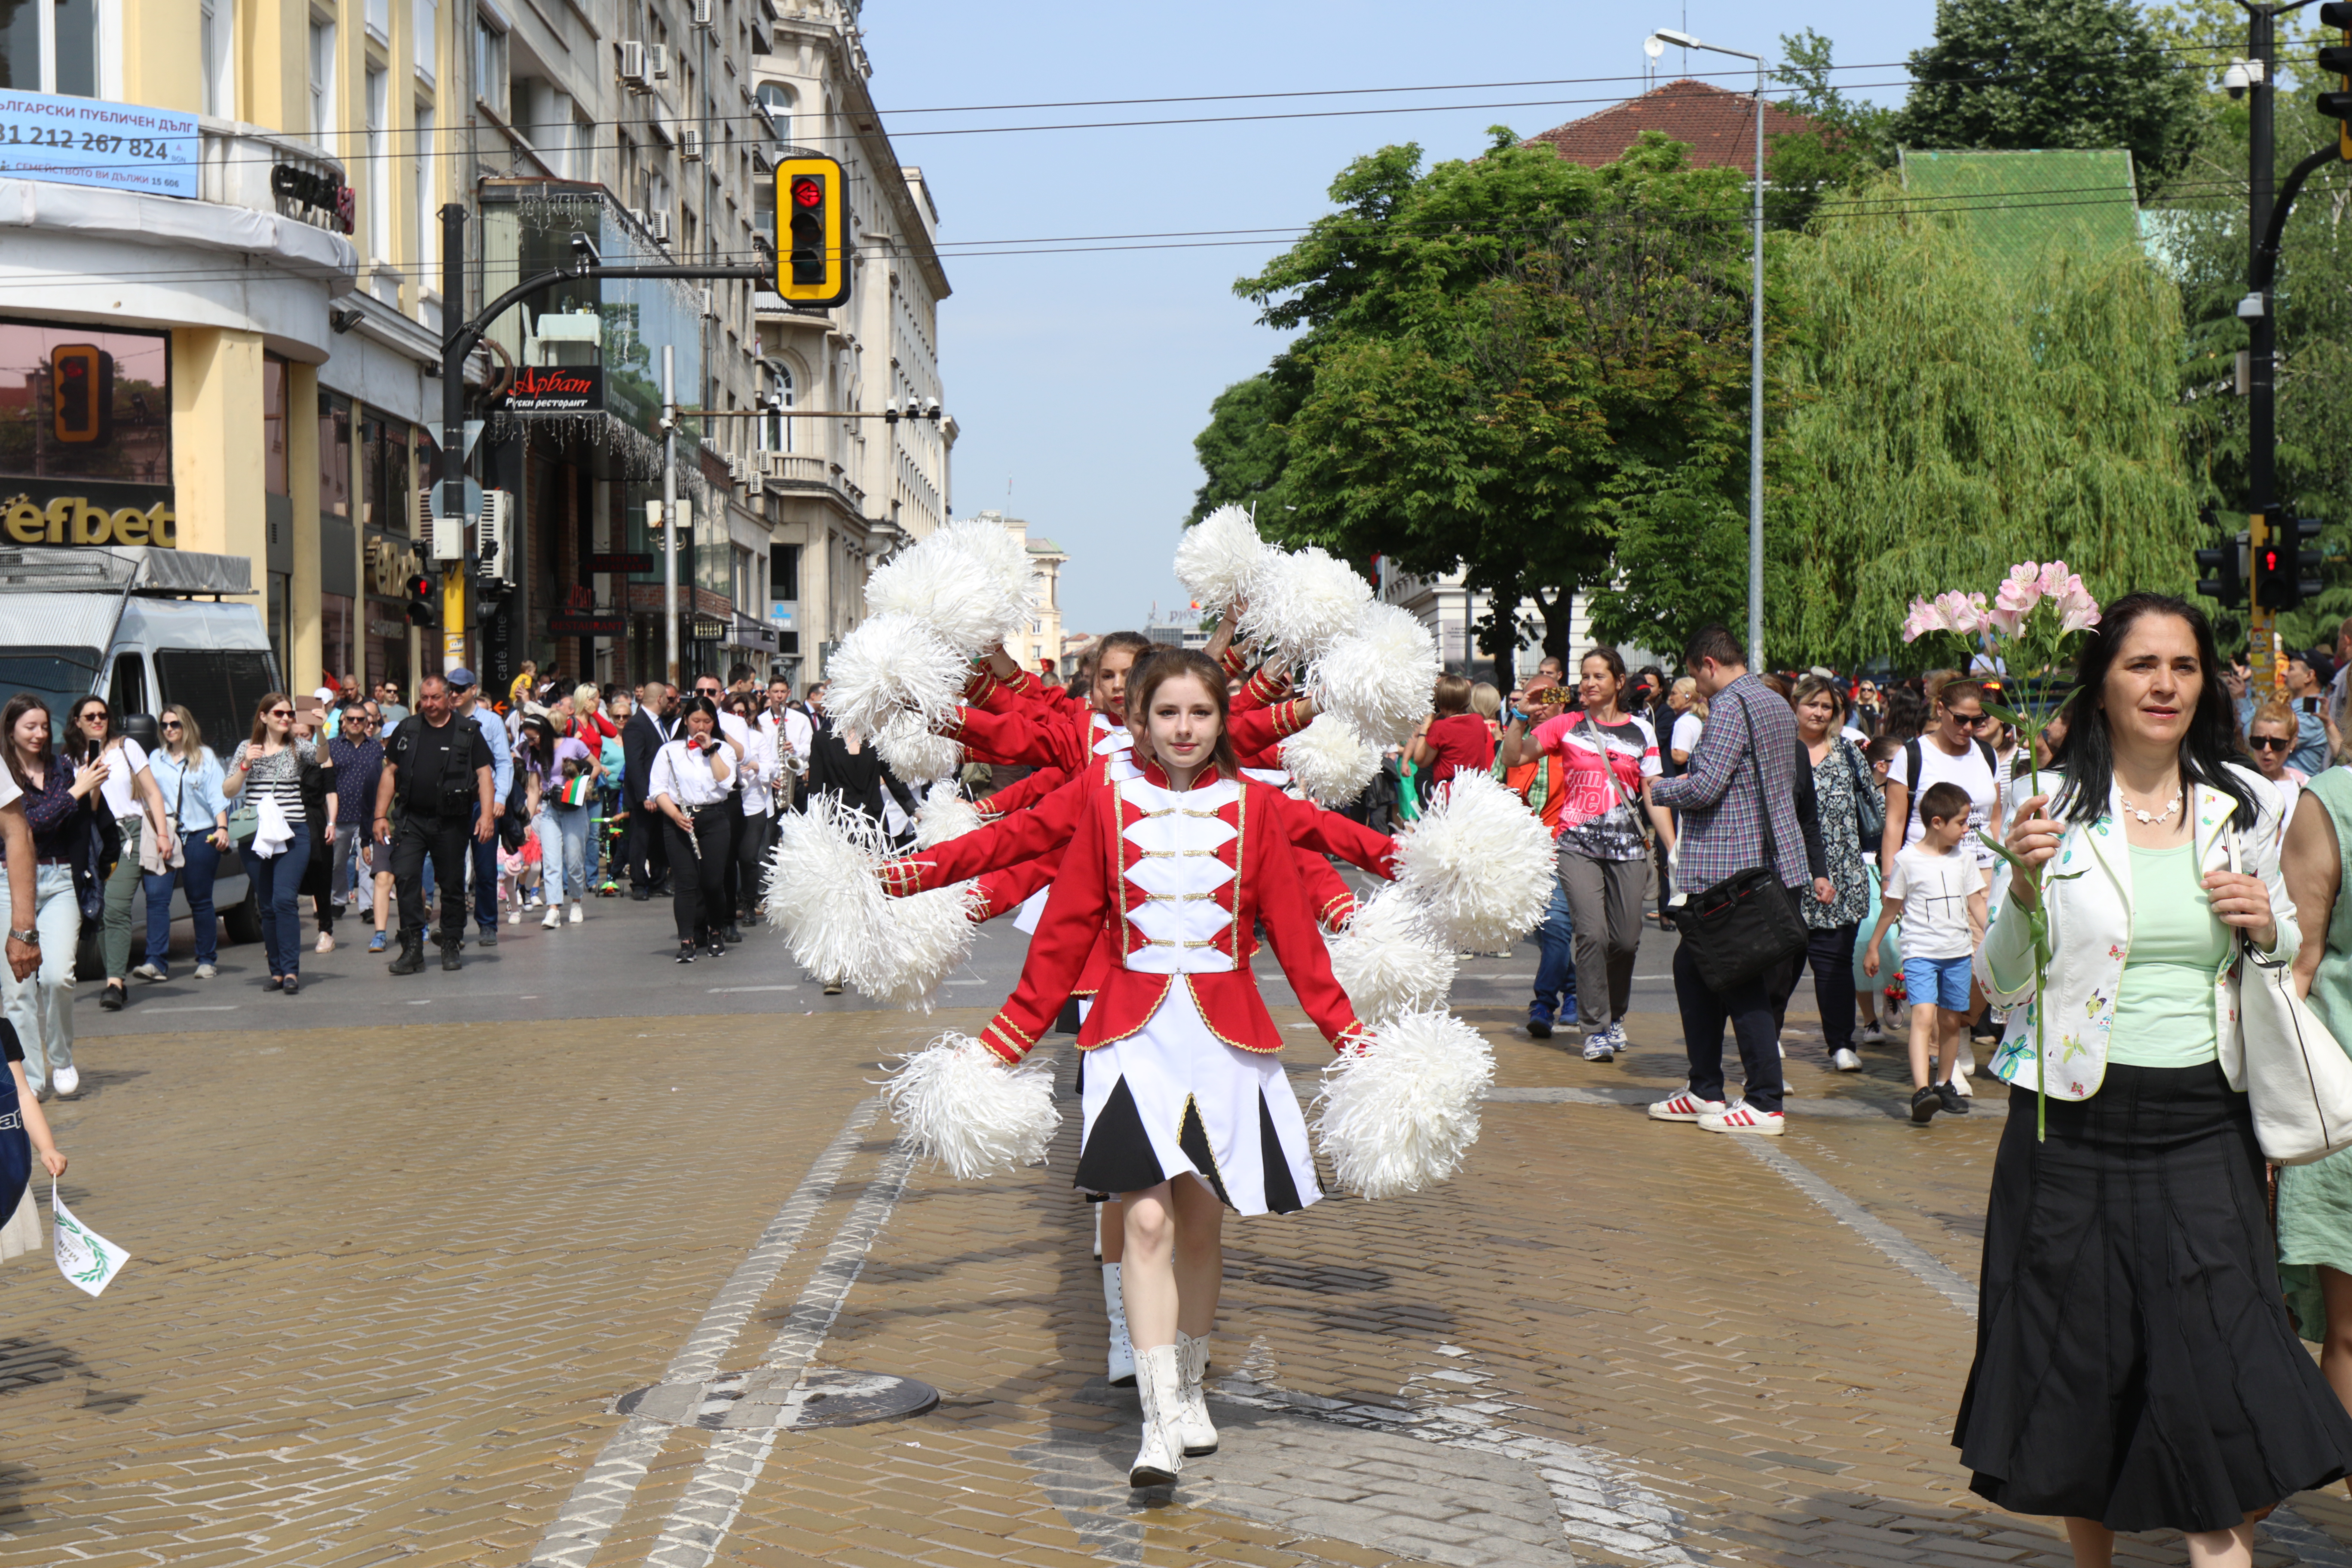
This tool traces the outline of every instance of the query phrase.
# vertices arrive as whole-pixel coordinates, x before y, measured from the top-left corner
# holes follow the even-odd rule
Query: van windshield
[[[277,687],[268,652],[250,649],[161,649],[152,654],[163,705],[184,705],[196,721],[206,744],[226,762],[238,742],[247,738],[261,699]]]
[[[0,703],[19,691],[40,696],[51,712],[53,739],[61,740],[65,734],[65,715],[70,707],[94,689],[100,667],[100,652],[92,647],[17,646],[0,648]]]

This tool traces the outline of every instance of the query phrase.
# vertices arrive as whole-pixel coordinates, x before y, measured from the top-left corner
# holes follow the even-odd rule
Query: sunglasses
[[[183,727],[180,721],[168,720],[161,721],[159,730],[165,731],[179,731]]]
[[[2294,742],[2286,738],[2277,737],[2252,736],[2248,738],[2248,745],[2254,750],[2273,750],[2286,752],[2292,749]]]
[[[96,710],[79,714],[79,721],[86,723],[103,723],[107,721],[108,716],[104,710]]]
[[[292,718],[294,711],[289,707],[269,710],[267,716],[272,718]]]

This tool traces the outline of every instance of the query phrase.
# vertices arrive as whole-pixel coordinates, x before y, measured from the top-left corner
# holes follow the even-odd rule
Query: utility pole
[[[444,363],[441,448],[441,502],[436,510],[442,517],[465,520],[466,398],[462,353],[455,365]],[[444,673],[462,661],[463,639],[468,626],[467,581],[471,553],[471,529],[467,529],[467,558],[443,574],[442,658],[434,668]],[[464,252],[467,209],[454,201],[440,209],[443,230],[443,310],[447,320],[464,320]],[[450,643],[457,638],[455,656]]]
[[[662,350],[662,425],[664,437],[663,496],[662,509],[665,596],[664,605],[667,682],[673,689],[681,683],[679,641],[677,557],[680,532],[677,517],[677,414],[674,381],[674,347],[666,343]]]
[[[2274,501],[2275,391],[2274,387],[2275,320],[2263,265],[2263,247],[2271,227],[2274,198],[2274,68],[2276,5],[2242,0],[2249,14],[2250,206],[2249,210],[2250,279],[2253,287],[2238,306],[2250,332],[2248,489],[2250,547],[2257,556],[2268,541],[2268,516]],[[2249,608],[2251,655],[2254,681],[2276,696],[2282,693],[2283,668],[2277,656],[2276,611],[2255,597]]]

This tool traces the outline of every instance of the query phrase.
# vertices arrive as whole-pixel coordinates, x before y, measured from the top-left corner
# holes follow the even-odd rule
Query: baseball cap
[[[462,666],[446,672],[445,679],[447,685],[453,689],[470,689],[478,684],[475,673]]]

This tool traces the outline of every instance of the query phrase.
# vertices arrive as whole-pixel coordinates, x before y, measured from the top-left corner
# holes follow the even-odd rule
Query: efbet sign
[[[83,495],[58,495],[40,502],[21,492],[0,500],[0,541],[17,545],[111,545],[177,548],[176,521],[169,490],[145,506],[106,504],[131,498],[131,492],[155,493],[152,487],[91,485]]]

